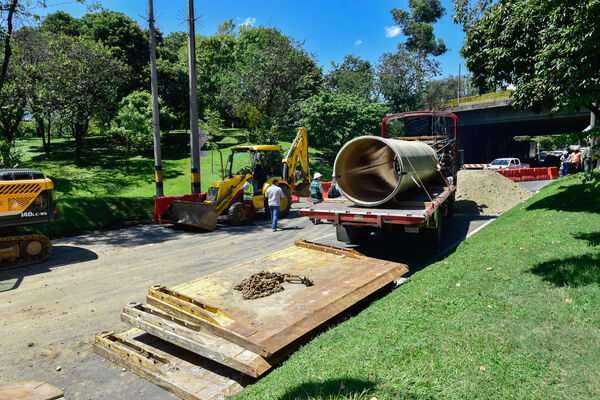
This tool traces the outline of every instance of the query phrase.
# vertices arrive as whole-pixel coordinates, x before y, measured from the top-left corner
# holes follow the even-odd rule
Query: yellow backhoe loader
[[[54,219],[55,209],[52,195],[53,187],[52,181],[39,171],[24,169],[0,169],[0,268],[22,266],[42,261],[49,257],[52,247],[49,239],[45,235],[17,231],[17,227],[21,226],[44,223],[51,223]]]
[[[273,157],[268,156],[274,152],[279,154],[281,147],[274,145],[261,145],[237,146],[232,148],[225,167],[222,171],[222,179],[209,186],[207,193],[199,195],[173,196],[158,198],[155,202],[155,220],[159,223],[171,223],[192,226],[211,231],[215,229],[219,215],[226,215],[232,225],[239,225],[253,218],[255,212],[266,209],[264,194],[275,178],[280,179],[280,185],[286,196],[281,202],[280,215],[285,218],[291,206],[292,195],[307,196],[311,178],[309,173],[307,136],[306,129],[302,127],[298,132],[286,156],[281,162],[281,176],[276,173],[277,166],[269,164]],[[247,192],[252,192],[251,196],[243,196]],[[295,169],[300,161],[300,169]]]

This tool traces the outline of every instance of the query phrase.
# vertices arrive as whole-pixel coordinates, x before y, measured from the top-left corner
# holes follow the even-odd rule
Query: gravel
[[[531,197],[532,193],[522,187],[517,183],[512,181],[496,172],[488,170],[463,170],[458,172],[458,181],[457,186],[455,212],[464,214],[487,215],[499,215]]]

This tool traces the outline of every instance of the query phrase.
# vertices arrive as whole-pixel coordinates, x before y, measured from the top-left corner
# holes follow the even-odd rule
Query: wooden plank
[[[35,381],[22,381],[4,385],[0,385],[0,400],[57,400],[64,399],[62,391],[54,386],[45,382]]]
[[[221,364],[253,377],[258,377],[270,369],[276,360],[268,360],[238,345],[210,333],[200,325],[188,320],[173,316],[151,306],[138,303],[131,303],[124,306],[121,317],[123,321],[148,333],[200,355]]]
[[[149,303],[173,316],[196,322],[216,335],[247,349],[267,357],[272,355],[362,299],[408,272],[406,265],[370,258],[356,252],[349,253],[344,249],[301,241],[296,246],[261,257],[170,288],[165,288],[171,298],[160,297],[155,290],[149,290],[147,299]],[[310,277],[314,283],[310,288],[299,284],[283,283],[284,291],[259,299],[243,300],[241,293],[233,289],[242,280],[259,271],[277,272]],[[192,312],[197,304],[210,304],[213,312],[226,317],[222,325],[215,318],[203,318]],[[187,298],[193,300],[194,304],[182,300]],[[202,312],[207,312],[206,308],[200,307]]]
[[[240,392],[247,382],[243,374],[229,369],[211,361],[147,334],[137,329],[131,329],[119,334],[107,331],[96,335],[94,346],[95,352],[185,400],[205,400],[222,399]]]

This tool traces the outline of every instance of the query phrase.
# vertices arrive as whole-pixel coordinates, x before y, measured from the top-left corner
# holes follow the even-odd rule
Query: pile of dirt
[[[532,193],[518,184],[503,176],[496,172],[489,170],[463,170],[458,173],[458,181],[456,193],[455,213],[471,214],[498,215],[512,208],[519,203],[530,198]]]

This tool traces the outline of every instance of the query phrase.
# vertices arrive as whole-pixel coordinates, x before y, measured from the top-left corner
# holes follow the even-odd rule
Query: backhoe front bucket
[[[216,204],[214,203],[209,203],[193,201],[186,201],[174,200],[160,218],[161,222],[166,222],[181,225],[191,226],[197,228],[209,231],[214,231],[216,228],[218,218]]]

